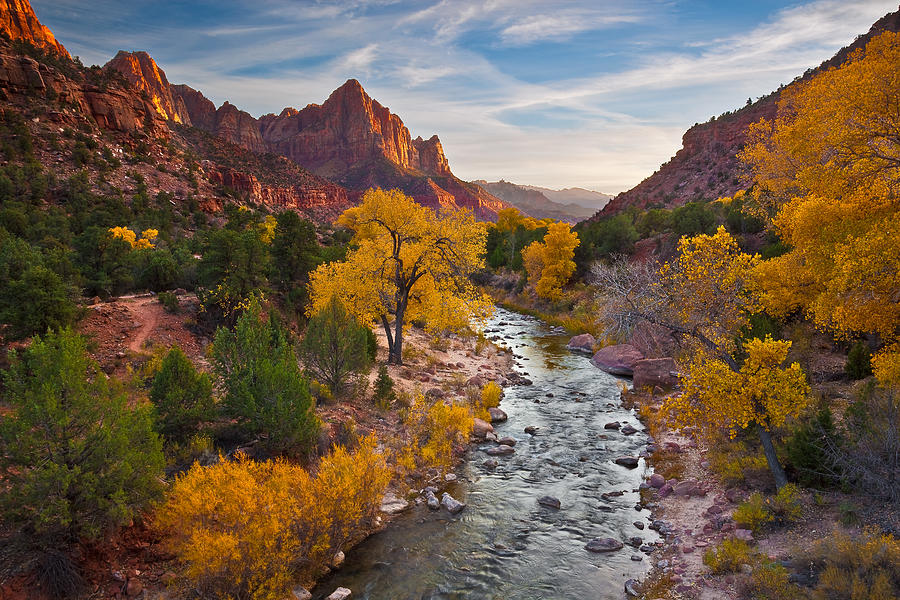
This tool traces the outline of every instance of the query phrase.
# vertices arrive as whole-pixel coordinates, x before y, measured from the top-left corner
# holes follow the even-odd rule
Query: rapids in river
[[[321,600],[341,585],[353,591],[353,600],[510,599],[622,599],[626,579],[643,577],[648,567],[648,557],[626,542],[636,536],[645,543],[657,541],[657,533],[648,529],[650,512],[638,509],[638,487],[646,474],[643,458],[637,469],[628,469],[612,462],[618,456],[637,456],[648,441],[643,431],[630,436],[603,427],[613,420],[642,429],[633,411],[620,406],[620,380],[590,365],[589,357],[566,350],[568,336],[537,319],[498,308],[487,327],[486,335],[515,356],[516,370],[534,385],[507,387],[501,406],[510,419],[494,425],[497,435],[516,438],[515,454],[496,457],[499,467],[485,466],[490,441],[471,448],[465,461],[456,471],[459,479],[440,488],[468,505],[455,517],[442,508],[432,512],[422,503],[395,517],[387,527],[348,552],[345,565],[318,583],[313,597]],[[595,554],[583,548],[590,539],[612,537],[627,544],[619,551]],[[549,494],[562,502],[559,510],[538,505],[537,499]],[[523,432],[528,425],[538,428],[535,436]],[[635,527],[635,520],[645,524],[643,531]],[[625,492],[621,495],[601,497],[609,492]]]

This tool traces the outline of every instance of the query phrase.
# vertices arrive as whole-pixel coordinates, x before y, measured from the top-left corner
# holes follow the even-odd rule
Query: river
[[[460,479],[444,488],[468,506],[456,516],[419,505],[396,517],[389,526],[348,552],[345,565],[319,583],[313,597],[320,600],[340,585],[352,590],[354,599],[385,600],[466,599],[622,599],[627,578],[641,578],[648,567],[648,558],[630,545],[616,552],[594,554],[583,549],[591,538],[612,537],[624,542],[636,536],[653,543],[659,536],[648,528],[649,511],[637,510],[638,486],[646,475],[643,459],[637,469],[627,469],[612,462],[617,456],[636,456],[648,441],[643,431],[627,437],[618,431],[604,430],[604,424],[615,420],[642,429],[633,411],[620,406],[620,380],[591,366],[588,357],[565,350],[568,336],[537,319],[498,309],[487,328],[489,336],[515,354],[517,371],[534,384],[506,388],[501,407],[510,415],[507,422],[494,425],[498,435],[516,438],[515,454],[497,457],[497,468],[485,466],[487,442],[471,449],[465,462],[455,471]],[[540,506],[536,499],[547,494],[561,499],[560,510]],[[524,433],[526,425],[539,428],[534,436]],[[620,496],[600,497],[608,492],[625,492]],[[634,525],[635,520],[646,524],[642,531]]]

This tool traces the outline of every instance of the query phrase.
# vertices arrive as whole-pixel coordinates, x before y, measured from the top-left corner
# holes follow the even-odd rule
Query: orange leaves
[[[223,598],[264,600],[284,598],[289,592],[291,584],[303,575],[315,573],[345,544],[353,531],[365,526],[373,519],[390,478],[385,458],[378,450],[375,436],[368,436],[352,453],[340,447],[322,460],[315,478],[300,466],[281,460],[258,462],[241,455],[234,461],[221,460],[215,465],[206,467],[196,464],[173,483],[168,500],[157,513],[157,522],[172,533],[170,545],[186,566],[186,573],[205,593]]]
[[[823,72],[803,83],[788,87],[780,101],[776,120],[759,122],[750,128],[748,145],[740,157],[753,169],[758,184],[755,195],[778,210],[773,222],[781,238],[793,248],[789,253],[759,267],[757,275],[766,309],[779,316],[800,308],[818,325],[844,337],[861,332],[876,332],[888,340],[897,339],[900,328],[900,244],[896,243],[900,232],[900,145],[896,133],[900,127],[900,68],[900,33],[886,32],[873,39],[841,67]]]

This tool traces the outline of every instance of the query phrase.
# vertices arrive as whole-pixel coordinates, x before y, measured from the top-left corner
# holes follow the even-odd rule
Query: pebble
[[[644,530],[645,526],[643,522],[639,521],[635,521],[633,524],[636,528],[640,530]]]
[[[585,545],[585,549],[592,552],[608,552],[620,550],[624,547],[623,543],[613,538],[596,538],[591,540]]]

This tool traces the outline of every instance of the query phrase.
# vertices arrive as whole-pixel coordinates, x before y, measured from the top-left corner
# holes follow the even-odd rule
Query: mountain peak
[[[52,32],[39,21],[28,0],[0,0],[0,30],[15,41],[21,40],[27,42],[52,54],[66,58],[71,58],[64,46],[56,40]]]
[[[148,95],[158,114],[165,119],[185,124],[192,124],[183,101],[177,101],[172,95],[171,87],[164,72],[146,51],[128,51],[120,50],[104,67],[104,69],[118,71],[139,91]]]

